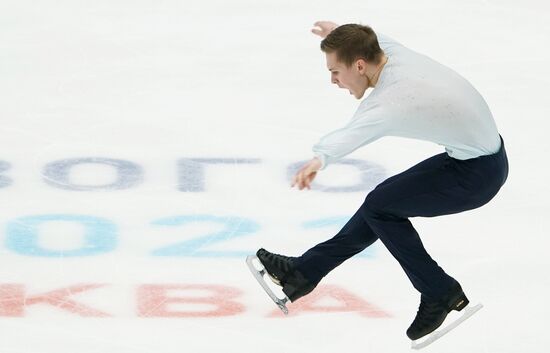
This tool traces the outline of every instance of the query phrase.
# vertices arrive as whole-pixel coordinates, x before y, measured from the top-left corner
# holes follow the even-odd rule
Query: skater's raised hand
[[[316,157],[310,161],[303,165],[293,178],[291,186],[293,187],[296,186],[301,190],[305,188],[310,189],[310,185],[316,175],[318,170],[321,168],[322,164],[320,160]]]
[[[311,31],[322,38],[324,38],[337,27],[339,25],[335,23],[330,21],[318,21],[314,23],[314,27]]]

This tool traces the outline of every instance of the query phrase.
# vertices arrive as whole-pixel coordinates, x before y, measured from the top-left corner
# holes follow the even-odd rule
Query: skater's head
[[[382,59],[384,53],[380,47],[375,33],[371,27],[357,24],[345,24],[334,29],[321,43],[321,50],[326,53],[335,53],[338,60],[348,67],[352,66],[359,58],[371,64],[378,64]]]
[[[321,43],[321,50],[326,54],[327,66],[331,74],[331,82],[342,88],[348,89],[352,95],[359,99],[363,96],[368,87],[373,87],[382,66],[386,58],[382,49],[380,48],[377,37],[372,28],[363,25],[355,24],[347,24],[335,28]]]

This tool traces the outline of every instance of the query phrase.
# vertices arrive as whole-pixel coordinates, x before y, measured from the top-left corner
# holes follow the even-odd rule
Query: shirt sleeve
[[[365,109],[366,104],[361,104],[354,116],[348,124],[342,128],[336,130],[322,137],[317,144],[314,145],[312,149],[315,156],[321,161],[322,165],[321,169],[325,169],[327,165],[335,162],[359,148],[380,138],[385,135],[385,120],[382,114],[375,109]]]
[[[382,50],[386,50],[394,46],[402,46],[402,44],[390,37],[382,33],[376,32],[377,39]]]

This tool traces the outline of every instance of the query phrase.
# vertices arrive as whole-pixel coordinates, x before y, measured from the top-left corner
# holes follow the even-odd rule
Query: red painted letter
[[[363,316],[374,318],[384,318],[392,316],[387,313],[359,297],[337,286],[328,285],[318,287],[311,293],[288,305],[289,311],[289,316],[293,316],[303,312],[356,312]],[[268,316],[273,317],[278,317],[283,316],[281,311],[277,309]],[[319,303],[327,299],[340,304],[336,306]]]
[[[21,317],[25,316],[25,308],[31,305],[38,304],[48,304],[81,316],[88,317],[106,317],[110,315],[72,300],[68,298],[75,294],[93,289],[99,288],[105,286],[96,284],[78,285],[60,289],[37,295],[27,296],[24,285],[16,284],[0,284],[0,316]]]
[[[236,315],[244,311],[244,306],[233,300],[242,293],[238,290],[231,287],[216,285],[143,285],[138,288],[138,315],[144,317],[167,317],[190,318],[227,316]],[[170,305],[175,305],[195,306],[199,310],[182,310],[170,309]],[[202,292],[202,293],[191,295],[169,295],[169,291],[175,291]],[[204,306],[207,306],[206,311]]]

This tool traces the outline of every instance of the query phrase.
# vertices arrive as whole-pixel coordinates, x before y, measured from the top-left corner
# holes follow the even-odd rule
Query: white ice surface
[[[331,273],[322,283],[341,287],[392,315],[388,318],[374,318],[354,313],[305,312],[284,319],[267,317],[275,308],[255,282],[241,257],[154,257],[151,251],[216,229],[209,223],[180,228],[155,226],[152,221],[172,216],[202,214],[253,219],[261,228],[249,236],[206,246],[203,250],[252,252],[260,246],[294,256],[335,233],[338,226],[306,230],[300,225],[322,217],[350,217],[365,197],[365,192],[331,193],[316,190],[299,192],[288,186],[287,165],[310,158],[310,149],[319,136],[347,122],[358,102],[331,84],[318,39],[308,31],[318,19],[365,23],[457,70],[476,86],[489,103],[506,144],[510,163],[510,179],[496,198],[484,208],[458,215],[413,221],[433,257],[461,282],[473,302],[482,301],[486,307],[466,323],[424,351],[429,352],[482,352],[486,353],[547,352],[550,344],[547,328],[550,315],[547,299],[550,293],[548,241],[549,158],[548,123],[550,108],[546,94],[550,79],[550,6],[545,0],[384,1],[120,0],[0,0],[0,159],[11,166],[0,173],[11,184],[0,189],[0,284],[21,284],[32,295],[85,283],[109,285],[69,298],[112,315],[108,318],[85,318],[46,304],[27,305],[23,317],[0,316],[0,353],[301,352],[409,352],[410,346],[404,332],[416,313],[418,296],[395,261],[378,242],[373,257],[352,259]],[[118,242],[115,249],[100,255],[53,258],[16,253],[7,246],[9,225],[25,216],[72,213],[110,219],[117,227]],[[243,311],[234,316],[210,318],[145,318],[137,316],[136,288],[145,284],[197,284],[220,285],[238,289]],[[42,168],[59,159],[99,157],[131,161],[143,167],[143,181],[130,189],[110,191],[68,191],[45,183]],[[442,150],[437,145],[387,137],[350,155],[382,166],[388,176]],[[258,158],[259,164],[221,164],[206,168],[204,192],[178,192],[177,161],[181,158]],[[60,250],[78,248],[84,235],[78,225],[55,221],[40,229],[40,246]],[[74,168],[71,183],[107,185],[117,177],[108,168],[88,166]],[[317,185],[351,185],[358,177],[342,166],[333,166],[318,176]],[[0,307],[11,305],[4,295]],[[193,311],[212,308],[198,305]]]

